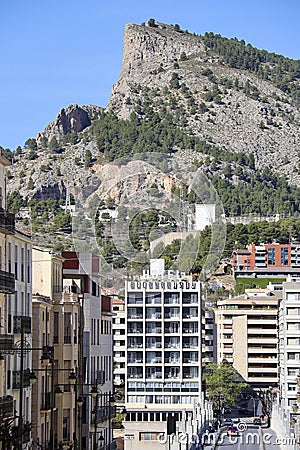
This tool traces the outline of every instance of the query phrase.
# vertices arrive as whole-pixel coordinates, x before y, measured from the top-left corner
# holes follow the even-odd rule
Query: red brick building
[[[247,249],[239,249],[234,251],[232,257],[232,265],[235,276],[253,276],[261,274],[275,275],[286,274],[291,272],[295,273],[300,272],[300,244],[296,243],[278,244],[280,243],[264,244],[258,244],[251,243]]]

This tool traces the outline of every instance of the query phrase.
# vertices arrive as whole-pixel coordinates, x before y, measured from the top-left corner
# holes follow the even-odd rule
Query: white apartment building
[[[282,295],[280,291],[271,291],[268,289],[249,289],[242,295],[224,300],[219,300],[215,311],[217,330],[217,362],[221,362],[224,359],[231,363],[240,374],[252,387],[265,388],[276,385],[278,381],[278,336],[277,331],[278,309],[279,301]]]
[[[166,419],[172,414],[180,431],[186,431],[182,428],[194,420],[197,407],[201,409],[198,429],[208,416],[202,400],[201,387],[203,319],[203,308],[200,282],[192,281],[190,277],[175,272],[165,271],[157,261],[151,261],[150,272],[146,272],[139,278],[126,281],[125,290],[127,343],[126,354],[127,365],[126,370],[125,403],[127,412],[125,426],[125,449],[136,450],[146,443],[151,449],[162,448],[158,438],[166,435]]]
[[[283,295],[279,311],[279,364],[280,368],[279,391],[279,395],[282,417],[285,421],[288,428],[292,427],[296,422],[299,425],[300,395],[299,379],[300,371],[300,280],[294,280],[290,277],[289,281],[283,284]]]
[[[126,316],[125,307],[125,300],[118,298],[112,298],[113,311],[114,315],[112,329],[113,327],[113,347],[114,369],[113,371],[114,375],[114,384],[116,387],[120,386],[125,386],[126,372],[125,365],[126,367],[126,361],[125,357],[126,349],[126,327],[125,320]]]
[[[217,356],[217,335],[215,319],[215,314],[214,310],[210,308],[205,308],[205,331],[204,336],[205,342],[204,340],[203,355],[203,363],[215,363]]]
[[[15,417],[15,421],[11,421],[11,426],[16,426],[18,430],[18,447],[23,448],[30,440],[30,431],[28,425],[31,421],[31,389],[29,377],[31,369],[31,352],[25,350],[32,347],[31,271],[32,249],[30,237],[15,230],[15,224],[14,215],[7,212],[5,197],[6,191],[5,172],[10,163],[0,153],[0,309],[1,331],[0,352],[1,356],[0,367],[1,384],[0,392],[2,407],[0,407],[0,417]]]

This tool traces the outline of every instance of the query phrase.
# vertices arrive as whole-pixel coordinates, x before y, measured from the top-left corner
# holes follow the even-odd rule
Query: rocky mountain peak
[[[94,105],[84,106],[79,106],[76,104],[72,104],[64,108],[62,108],[58,114],[55,120],[47,125],[43,132],[39,133],[36,138],[38,144],[40,142],[42,137],[46,137],[49,140],[54,137],[59,141],[66,135],[73,132],[77,133],[82,131],[86,128],[91,125],[92,120],[98,118],[103,108]]]

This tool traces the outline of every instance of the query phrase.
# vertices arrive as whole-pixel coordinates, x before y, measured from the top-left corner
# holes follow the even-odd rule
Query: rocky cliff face
[[[188,132],[229,150],[254,153],[258,167],[269,167],[287,175],[293,183],[299,184],[300,179],[296,169],[298,165],[300,138],[299,130],[300,118],[299,108],[293,104],[290,97],[270,83],[259,78],[255,74],[245,70],[234,69],[225,65],[220,57],[211,54],[204,44],[200,37],[181,31],[175,31],[174,26],[159,24],[153,27],[130,24],[125,27],[123,61],[120,76],[113,88],[107,109],[116,113],[121,117],[127,119],[141,101],[141,90],[146,89],[153,92],[152,105],[158,111],[158,103],[163,101],[166,112],[176,113],[179,108],[186,122],[185,128]],[[174,90],[169,85],[175,73],[179,83],[178,87]],[[218,89],[218,101],[212,101],[208,96]],[[239,88],[237,82],[241,86],[249,86],[249,91]]]
[[[174,26],[157,23],[153,26],[129,24],[125,27],[122,69],[118,80],[113,87],[110,99],[106,109],[96,106],[86,106],[70,105],[60,111],[56,119],[36,136],[38,146],[34,160],[30,158],[28,149],[23,149],[23,154],[16,158],[11,170],[12,175],[8,183],[8,190],[17,190],[27,199],[32,197],[41,198],[64,195],[67,179],[74,186],[90,186],[91,193],[101,185],[101,157],[95,141],[88,131],[92,122],[100,116],[103,111],[112,112],[124,119],[130,119],[132,112],[144,118],[149,107],[162,119],[168,114],[180,121],[180,128],[190,135],[198,136],[204,141],[228,150],[254,154],[257,168],[267,167],[288,176],[291,183],[300,184],[298,167],[300,142],[299,126],[300,122],[299,108],[294,104],[289,96],[269,82],[258,77],[252,72],[232,68],[225,64],[221,57],[209,50],[201,37],[179,30]],[[195,156],[192,150],[186,149],[174,156],[180,164],[192,162]],[[63,146],[59,153],[52,152],[43,142],[49,142],[54,136]],[[85,153],[90,153],[98,165],[85,167]],[[66,139],[73,132],[80,138],[75,143]],[[28,188],[28,177],[33,179],[34,188]],[[122,184],[115,196],[121,197]]]
[[[68,134],[73,132],[78,133],[82,131],[86,128],[91,125],[92,120],[96,119],[103,110],[103,108],[94,105],[86,106],[81,107],[75,104],[76,105],[70,105],[66,108],[62,108],[55,120],[46,126],[45,130],[37,135],[36,140],[40,145],[42,137],[46,137],[49,142],[54,136],[59,141]]]

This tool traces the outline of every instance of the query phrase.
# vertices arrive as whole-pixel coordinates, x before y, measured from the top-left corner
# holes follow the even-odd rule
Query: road
[[[267,450],[270,445],[270,450],[280,450],[280,446],[278,444],[276,433],[271,429],[252,425],[248,425],[246,430],[241,432],[239,436],[227,436],[226,430],[221,433],[216,449],[225,450]]]

